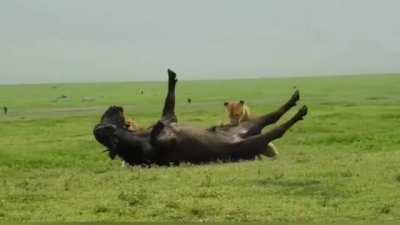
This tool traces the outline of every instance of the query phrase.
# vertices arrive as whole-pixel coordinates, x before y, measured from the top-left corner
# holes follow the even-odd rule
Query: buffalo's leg
[[[166,132],[164,123],[160,121],[153,126],[153,127],[150,134],[150,144],[155,147],[163,147],[161,148],[169,147],[173,146],[176,142],[176,137],[170,132]]]
[[[175,89],[177,81],[176,77],[176,73],[169,69],[168,70],[168,75],[169,79],[168,84],[168,90],[167,95],[165,99],[163,111],[161,120],[166,123],[177,122],[177,119],[175,113]]]
[[[245,128],[246,132],[242,133],[240,137],[245,138],[254,135],[260,134],[263,128],[278,121],[289,109],[296,105],[297,101],[300,99],[300,95],[298,90],[296,90],[289,100],[277,110],[273,112],[246,122],[243,122],[240,126],[244,128]]]
[[[258,154],[262,154],[265,150],[265,148],[270,142],[283,136],[287,130],[300,120],[303,120],[303,118],[307,113],[308,110],[306,106],[303,106],[293,117],[284,123],[268,132],[263,134],[252,136],[240,142],[236,143],[236,144],[240,145],[238,152],[232,153],[238,157],[254,156]]]

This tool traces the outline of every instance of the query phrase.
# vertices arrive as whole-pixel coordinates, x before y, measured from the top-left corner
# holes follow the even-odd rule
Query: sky
[[[132,81],[143,80],[165,80],[167,67],[177,72],[180,79],[188,80],[197,79],[228,79],[293,76],[380,73],[396,73],[400,71],[400,1],[396,0],[243,0],[113,0],[37,0],[33,1],[19,0],[0,0],[0,84],[27,83]]]

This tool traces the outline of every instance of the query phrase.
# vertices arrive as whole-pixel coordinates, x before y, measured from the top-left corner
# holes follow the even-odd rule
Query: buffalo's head
[[[102,116],[100,122],[95,127],[93,131],[95,137],[97,141],[106,147],[109,152],[110,158],[114,159],[116,155],[116,148],[119,140],[115,138],[115,132],[119,129],[123,129],[124,125],[124,121],[125,121],[123,113],[123,108],[118,106],[110,106],[105,112]]]
[[[95,137],[97,141],[106,147],[109,155],[111,159],[114,159],[116,155],[123,159],[127,162],[131,164],[139,164],[143,163],[143,155],[146,154],[152,150],[148,140],[149,140],[147,133],[134,133],[128,130],[125,123],[124,111],[122,107],[116,106],[110,106],[105,112],[101,118],[100,123],[95,126],[93,132]]]

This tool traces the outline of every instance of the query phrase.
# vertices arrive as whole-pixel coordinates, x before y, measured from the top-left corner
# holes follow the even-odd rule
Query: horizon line
[[[206,78],[202,79],[177,79],[180,81],[221,81],[248,80],[276,79],[307,78],[315,77],[322,78],[337,77],[356,76],[371,76],[384,75],[388,76],[393,75],[400,75],[400,72],[393,72],[377,73],[354,73],[332,74],[321,74],[299,75],[281,75],[263,76],[244,78],[217,79],[210,79]],[[141,83],[154,83],[163,82],[168,79],[163,80],[129,80],[107,81],[84,81],[78,82],[80,81],[64,82],[38,82],[36,83],[32,82],[22,83],[24,82],[14,83],[0,83],[0,86],[4,86],[35,85],[48,85],[83,84],[96,84],[119,83],[132,83],[136,82]]]

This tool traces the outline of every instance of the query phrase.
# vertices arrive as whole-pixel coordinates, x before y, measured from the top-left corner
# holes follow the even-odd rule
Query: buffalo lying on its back
[[[299,99],[299,94],[297,90],[288,101],[275,111],[260,117],[243,122],[237,125],[214,126],[208,129],[204,129],[186,126],[177,123],[177,118],[175,114],[175,87],[177,82],[176,75],[173,71],[168,70],[169,79],[168,86],[168,90],[161,118],[156,124],[147,130],[133,131],[127,128],[122,107],[112,106],[106,110],[101,119],[100,123],[96,125],[93,132],[98,142],[106,146],[110,156],[112,159],[118,156],[131,165],[147,165],[154,164],[163,165],[178,164],[181,162],[202,163],[220,160],[221,161],[233,161],[253,159],[262,154],[270,156],[274,156],[272,152],[267,152],[267,144],[273,140],[282,137],[287,130],[298,121],[302,120],[307,113],[307,107],[303,106],[293,117],[284,123],[268,132],[262,134],[261,132],[264,127],[278,121],[281,116],[294,106]]]

